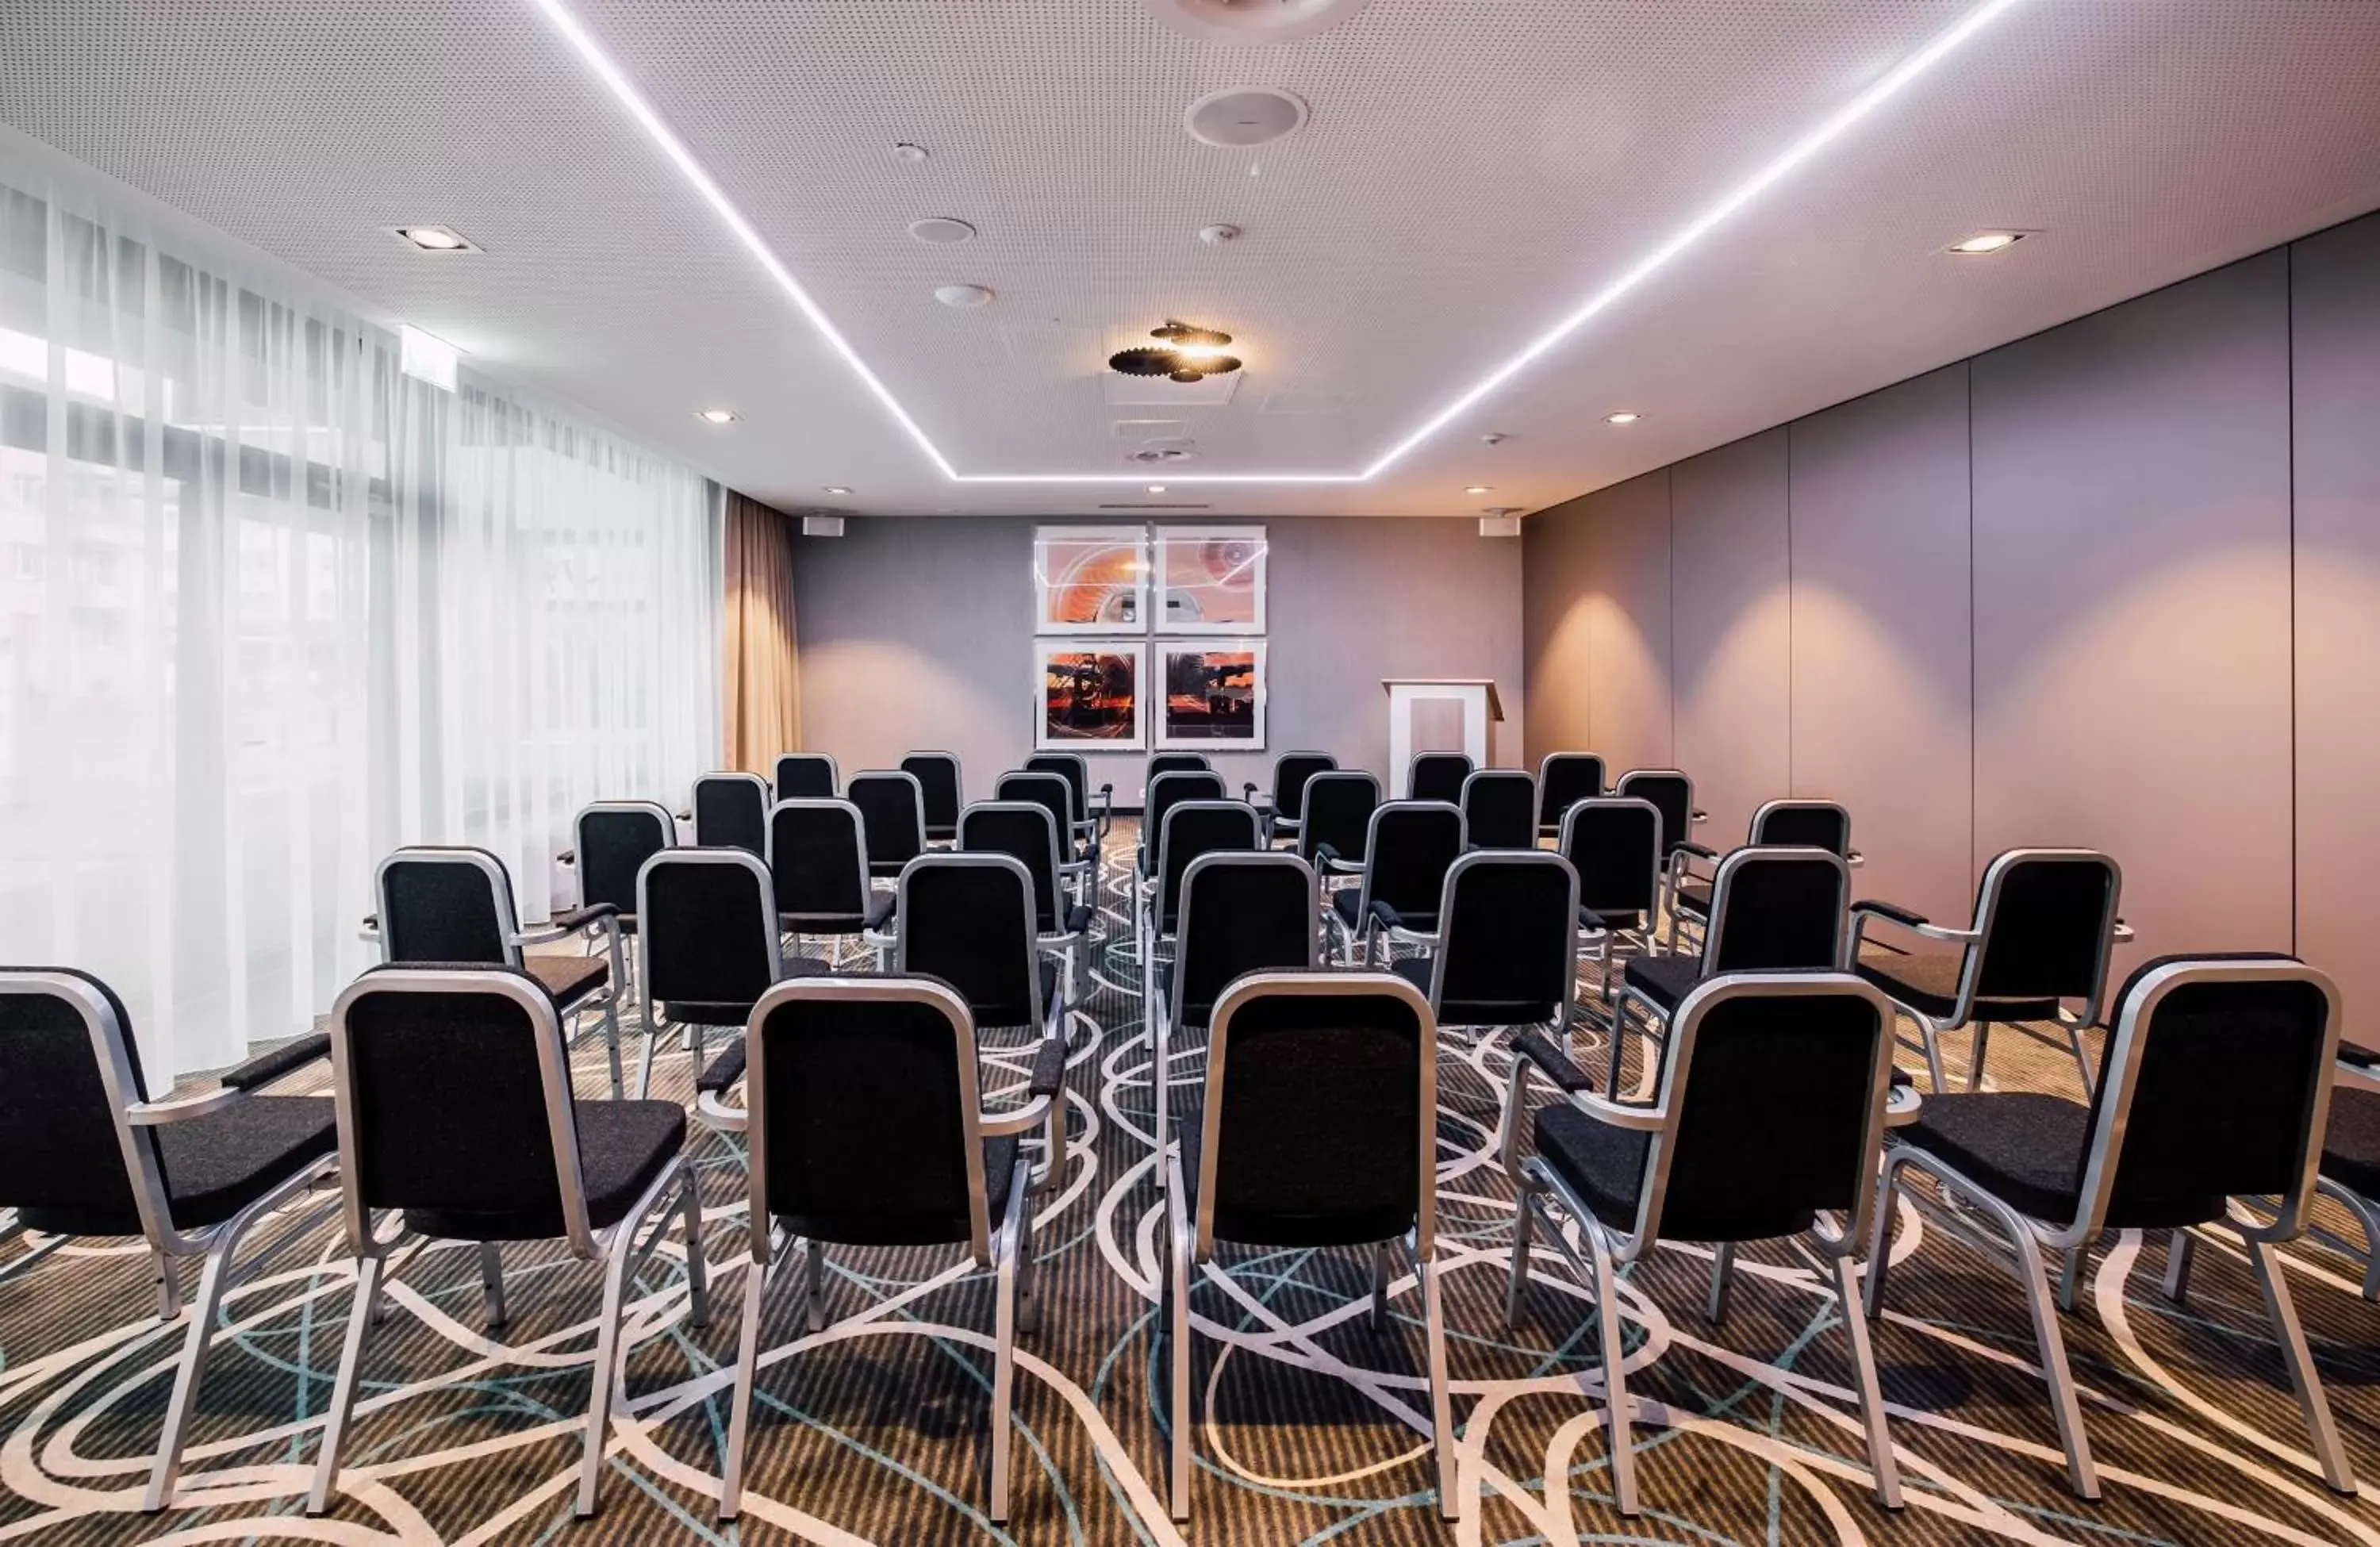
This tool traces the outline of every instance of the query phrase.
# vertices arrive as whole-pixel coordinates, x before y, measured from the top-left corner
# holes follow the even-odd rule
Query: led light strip
[[[1459,394],[1359,472],[1166,473],[1167,482],[1179,484],[1338,484],[1365,482],[1376,478],[1629,293],[1937,64],[2021,0],[1985,0],[1883,76],[1530,343]],[[1127,484],[1144,481],[1145,472],[963,474],[955,469],[686,147],[562,0],[532,0],[591,69],[947,480],[964,484]]]

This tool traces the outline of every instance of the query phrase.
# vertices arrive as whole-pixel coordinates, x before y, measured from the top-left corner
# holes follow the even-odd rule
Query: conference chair
[[[1325,879],[1350,879],[1360,873],[1366,856],[1371,815],[1382,802],[1378,777],[1363,770],[1317,773],[1305,784],[1304,811],[1297,835],[1296,852]]]
[[[1558,836],[1562,818],[1571,806],[1581,800],[1606,796],[1606,761],[1600,755],[1579,752],[1555,752],[1542,758],[1537,777],[1538,798],[1538,830],[1541,837]]]
[[[574,847],[558,857],[573,868],[578,880],[579,906],[610,905],[621,933],[631,936],[638,932],[637,883],[640,868],[652,855],[675,845],[675,819],[662,804],[650,801],[601,801],[583,807],[574,820]]]
[[[1460,805],[1463,782],[1474,771],[1474,764],[1466,753],[1441,751],[1414,754],[1409,763],[1406,799],[1442,801]]]
[[[895,916],[895,895],[873,890],[865,819],[850,799],[807,798],[779,802],[770,814],[767,850],[768,864],[781,930],[795,937],[820,936],[841,940],[878,935]]]
[[[123,1003],[104,982],[75,968],[0,967],[0,1208],[15,1211],[5,1235],[31,1231],[48,1236],[0,1270],[0,1284],[22,1275],[76,1237],[141,1237],[148,1246],[160,1292],[159,1317],[168,1323],[180,1312],[183,1264],[201,1264],[140,1508],[152,1514],[175,1503],[182,1456],[225,1296],[237,1276],[234,1258],[253,1226],[332,1175],[336,1166],[334,1102],[321,1097],[261,1095],[265,1087],[322,1056],[328,1039],[315,1033],[253,1058],[222,1076],[219,1088],[178,1098],[154,1099]]]
[[[1208,753],[1194,751],[1161,751],[1151,754],[1146,764],[1144,787],[1163,774],[1187,772],[1211,772],[1211,761]]]
[[[2361,1294],[2367,1300],[2380,1302],[2380,1054],[2341,1042],[2333,1095],[2318,1170],[2317,1189],[2353,1215],[2362,1237],[2360,1242],[2347,1240],[2318,1224],[2309,1223],[2308,1234],[2363,1266]],[[2168,1275],[2168,1291],[2179,1301],[2186,1280],[2186,1272]]]
[[[1427,1005],[1408,982],[1389,974],[1266,971],[1239,978],[1214,1008],[1199,1114],[1183,1126],[1179,1152],[1168,1159],[1163,1310],[1169,1348],[1170,1505],[1175,1520],[1186,1520],[1192,1504],[1192,1285],[1198,1274],[1214,1268],[1222,1243],[1301,1250],[1371,1246],[1373,1262],[1372,1330],[1388,1332],[1391,1249],[1402,1250],[1423,1308],[1424,1354],[1440,1511],[1451,1521],[1460,1515],[1440,1297],[1435,1271],[1436,1036]]]
[[[1736,849],[1720,861],[1715,881],[1713,909],[1703,952],[1643,955],[1631,959],[1623,969],[1621,992],[1614,1012],[1607,1093],[1617,1100],[1633,1005],[1638,1029],[1656,1046],[1647,1049],[1647,1085],[1655,1083],[1651,1066],[1677,1008],[1696,986],[1720,974],[1848,968],[1848,871],[1840,856],[1817,848],[1765,847]]]
[[[1576,801],[1564,810],[1556,849],[1571,863],[1580,882],[1579,933],[1581,944],[1593,950],[1598,971],[1598,993],[1607,1014],[1613,1007],[1613,968],[1628,956],[1653,952],[1662,875],[1662,828],[1659,811],[1649,802],[1637,798],[1590,797]]]
[[[379,912],[364,920],[366,936],[377,940],[386,965],[432,964],[506,967],[526,972],[546,990],[566,1024],[588,1013],[601,1012],[613,1097],[625,1094],[617,1011],[625,973],[616,909],[609,903],[595,903],[555,916],[543,927],[525,929],[519,925],[510,877],[496,855],[480,847],[419,846],[400,848],[382,859],[375,873]],[[523,947],[561,942],[580,934],[602,947],[601,955],[527,954]]]
[[[2116,861],[2101,852],[2076,848],[2016,848],[1997,855],[1981,877],[1972,922],[1962,929],[1937,925],[1912,910],[1882,900],[1862,900],[1852,908],[1852,964],[1919,1027],[1932,1090],[1949,1091],[1939,1044],[1945,1034],[1972,1022],[1974,1030],[1967,1089],[1980,1090],[1990,1028],[1995,1023],[2055,1022],[2062,1028],[2086,1091],[2095,1076],[2081,1033],[2099,1021],[2112,946],[2133,936],[2119,916],[2121,879]],[[1943,948],[1888,954],[1862,952],[1869,924],[1884,923]]]
[[[1843,857],[1848,867],[1858,869],[1864,859],[1850,844],[1851,821],[1847,809],[1835,801],[1794,798],[1766,801],[1755,812],[1747,830],[1746,847],[1801,847],[1823,848]],[[1707,920],[1712,896],[1708,870],[1718,862],[1718,853],[1700,844],[1686,842],[1672,847],[1666,885],[1670,903],[1670,943],[1674,949],[1683,929],[1698,932]]]
[[[1173,956],[1157,967],[1151,1001],[1153,1130],[1160,1184],[1164,1182],[1175,1043],[1189,1032],[1205,1033],[1226,990],[1243,975],[1259,970],[1318,970],[1318,884],[1309,865],[1294,855],[1275,851],[1236,852],[1217,850],[1202,854],[1184,868]]]
[[[1038,947],[1032,881],[1024,864],[1005,854],[937,853],[919,857],[904,869],[898,884],[900,930],[892,968],[896,976],[931,979],[957,993],[965,1005],[982,1054],[986,1036],[998,1029],[1023,1028],[1027,1035],[1022,1047],[998,1051],[1029,1053],[1027,1094],[1050,1098],[1045,1152],[1048,1176],[1062,1176],[1064,1159],[1063,1082],[1067,1054],[1066,1002],[1056,962]]]
[[[1336,944],[1335,955],[1342,962],[1372,964],[1378,938],[1385,934],[1392,944],[1428,945],[1434,938],[1446,874],[1465,847],[1463,815],[1458,806],[1439,801],[1402,800],[1378,805],[1370,820],[1360,883],[1334,893],[1322,915]]]
[[[776,799],[816,798],[835,798],[840,792],[839,772],[835,759],[830,755],[817,752],[789,752],[777,757],[774,766],[774,786]]]
[[[1537,847],[1536,794],[1534,778],[1523,769],[1484,769],[1470,774],[1461,785],[1458,802],[1464,815],[1467,841],[1475,848],[1524,850]]]
[[[964,804],[962,766],[956,755],[946,751],[914,751],[903,759],[898,768],[918,780],[921,801],[924,836],[928,845],[954,843],[959,814]]]
[[[1042,752],[1027,758],[1023,771],[1055,773],[1067,781],[1072,799],[1072,829],[1070,843],[1095,856],[1111,823],[1113,784],[1090,785],[1088,761],[1083,754],[1072,752]]]
[[[765,855],[768,812],[771,805],[770,785],[758,774],[726,770],[702,774],[695,780],[689,808],[679,814],[692,822],[695,844],[706,847],[736,847],[758,855]]]
[[[793,980],[774,985],[755,1008],[747,1038],[742,1108],[709,1093],[701,1099],[706,1121],[746,1136],[748,1162],[748,1254],[719,1518],[740,1515],[768,1281],[782,1261],[801,1261],[807,1328],[813,1334],[825,1330],[825,1248],[959,1245],[994,1279],[989,1516],[998,1524],[1009,1517],[1014,1336],[1037,1322],[1033,1273],[1031,1183],[1017,1137],[1045,1121],[1054,1102],[1043,1095],[996,1116],[981,1111],[974,1030],[964,1001],[949,987],[924,978],[850,977]]]
[[[1531,848],[1524,850],[1472,849],[1457,858],[1447,871],[1438,913],[1437,942],[1430,953],[1393,960],[1389,968],[1425,994],[1439,1028],[1459,1027],[1483,1031],[1542,1028],[1567,1037],[1576,977],[1579,877],[1559,854]]]
[[[692,1171],[682,1163],[686,1112],[678,1102],[633,1100],[585,1102],[575,1099],[557,1005],[540,982],[512,968],[379,968],[356,980],[334,1004],[330,1032],[347,1241],[356,1273],[352,1303],[306,1510],[315,1516],[328,1508],[352,1419],[362,1363],[388,1283],[417,1258],[410,1243],[439,1238],[475,1244],[492,1326],[505,1322],[500,1249],[504,1243],[562,1241],[576,1261],[603,1264],[604,1277],[574,1509],[581,1518],[594,1514],[615,1393],[624,1379],[622,1323],[631,1277],[661,1243],[674,1212],[682,1221],[688,1327],[702,1328],[709,1317],[698,1197]],[[647,1312],[646,1327],[675,1319]],[[380,1214],[401,1216],[385,1235]]]
[[[1591,1079],[1540,1034],[1519,1039],[1509,1104],[1506,1164],[1520,1190],[1506,1294],[1505,1324],[1517,1326],[1536,1227],[1594,1295],[1613,1494],[1621,1516],[1639,1515],[1617,1274],[1645,1261],[1663,1239],[1712,1244],[1715,1268],[1706,1310],[1714,1323],[1724,1320],[1732,1252],[1743,1242],[1798,1238],[1825,1271],[1849,1348],[1876,1497],[1888,1510],[1903,1504],[1868,1327],[1857,1301],[1860,1249],[1866,1236],[1889,1106],[1902,1121],[1916,1115],[1913,1091],[1894,1100],[1892,1010],[1877,991],[1846,972],[1729,975],[1698,984],[1679,1006],[1658,1099],[1651,1106],[1620,1105],[1594,1095]],[[1540,1069],[1565,1098],[1536,1111],[1532,1158],[1514,1167],[1526,1066]],[[1584,1251],[1565,1235],[1565,1220],[1575,1225]],[[1840,1229],[1824,1216],[1846,1215]]]
[[[1887,1287],[1888,1243],[1895,1199],[1905,1194],[1927,1212],[1930,1223],[1985,1249],[2014,1273],[2026,1301],[2073,1492],[2095,1500],[2100,1492],[2046,1268],[2045,1253],[2065,1256],[2058,1298],[2070,1309],[2084,1254],[2106,1231],[2224,1231],[2244,1248],[2326,1485],[2345,1494],[2356,1487],[2294,1307],[2277,1248],[2301,1235],[2313,1196],[2341,1028],[2339,994],[2328,977],[2288,956],[2164,956],[2141,965],[2123,986],[2088,1104],[2044,1092],[1929,1093],[1917,1118],[1887,1151],[1868,1249],[1867,1315],[1880,1315]],[[1903,1188],[1905,1172],[1926,1175],[1939,1192],[1963,1205],[1955,1220]],[[2248,1199],[2277,1200],[2262,1224],[2245,1212]],[[1999,1250],[1977,1233],[1994,1227],[2011,1250]],[[2179,1291],[2190,1250],[2170,1263]]]
[[[1225,799],[1224,781],[1209,770],[1170,770],[1152,775],[1145,789],[1143,817],[1135,863],[1135,878],[1144,887],[1153,875],[1159,839],[1163,833],[1166,817],[1173,806],[1187,801],[1216,801]]]
[[[1661,813],[1665,846],[1663,855],[1665,866],[1671,852],[1690,839],[1693,827],[1706,821],[1707,813],[1694,807],[1692,780],[1678,770],[1639,769],[1622,774],[1614,793],[1621,797],[1648,799]]]
[[[908,861],[928,850],[929,843],[922,786],[914,773],[878,770],[856,773],[846,782],[845,798],[859,812],[862,820],[870,879],[895,879]]]
[[[1257,808],[1264,820],[1264,841],[1268,847],[1284,834],[1294,841],[1303,822],[1305,785],[1313,775],[1335,770],[1338,765],[1334,755],[1319,751],[1293,751],[1281,754],[1273,762],[1270,794],[1263,796],[1256,783],[1244,785],[1244,793],[1250,803]]]
[[[658,1041],[666,1029],[684,1028],[694,1070],[704,1068],[703,1029],[713,1027],[742,1029],[765,989],[782,978],[826,973],[826,961],[784,953],[782,942],[783,924],[769,868],[742,849],[677,848],[657,852],[643,864],[637,878],[635,903],[639,920],[638,985],[645,1036],[636,1089],[638,1100],[648,1096]]]
[[[1079,996],[1095,911],[1091,903],[1071,901],[1065,883],[1067,869],[1060,858],[1059,835],[1066,820],[1039,801],[1002,799],[970,804],[961,813],[958,841],[959,852],[1005,854],[1024,865],[1033,883],[1036,936],[1039,949],[1058,955],[1065,967],[1065,993],[1070,1002]],[[1058,783],[1051,775],[1031,774],[1008,777]]]
[[[1153,1002],[1157,952],[1173,941],[1178,926],[1183,880],[1190,865],[1204,853],[1256,851],[1263,848],[1257,812],[1244,803],[1217,798],[1179,802],[1171,805],[1160,831],[1151,875],[1138,890],[1137,906],[1146,1005]],[[1167,780],[1188,776],[1170,774]]]

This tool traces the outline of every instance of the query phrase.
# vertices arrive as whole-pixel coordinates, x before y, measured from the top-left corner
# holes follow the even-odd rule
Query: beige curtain
[[[791,518],[731,490],[726,493],[723,527],[724,575],[723,766],[771,775],[776,756],[801,749]]]

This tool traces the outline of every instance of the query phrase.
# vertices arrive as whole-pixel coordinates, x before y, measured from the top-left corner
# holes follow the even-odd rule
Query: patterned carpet
[[[2070,1495],[2021,1297],[1996,1261],[1911,1212],[1900,1222],[1889,1314],[1876,1334],[1909,1506],[1888,1517],[1870,1494],[1834,1308],[1811,1259],[1796,1246],[1747,1248],[1725,1326],[1705,1321],[1707,1251],[1667,1246],[1632,1275],[1624,1313],[1645,1515],[1628,1522],[1610,1510],[1587,1303],[1557,1256],[1542,1252],[1517,1332],[1500,1318],[1512,1198],[1492,1154],[1505,1054],[1451,1035],[1442,1042],[1439,1181],[1442,1262],[1463,1473],[1480,1501],[1459,1529],[1440,1521],[1427,1451],[1418,1297],[1401,1281],[1387,1333],[1366,1329],[1368,1264],[1358,1252],[1245,1252],[1200,1288],[1196,1514],[1186,1528],[1166,1520],[1155,1304],[1160,1205],[1150,1179],[1148,1060],[1125,907],[1130,828],[1120,822],[1103,881],[1108,934],[1073,1030],[1071,1172],[1040,1209],[1045,1320],[1020,1358],[1015,1514],[1003,1530],[984,1517],[991,1302],[987,1280],[939,1250],[834,1253],[826,1333],[801,1334],[791,1281],[771,1293],[744,1522],[712,1525],[741,1280],[742,1159],[715,1135],[691,1141],[704,1177],[715,1315],[706,1330],[686,1327],[683,1257],[674,1235],[632,1293],[625,1413],[613,1431],[601,1517],[580,1524],[569,1513],[600,1272],[549,1249],[508,1251],[509,1325],[487,1332],[469,1249],[434,1248],[399,1279],[370,1358],[336,1508],[321,1521],[299,1511],[350,1296],[328,1194],[261,1229],[263,1264],[233,1291],[193,1431],[183,1507],[152,1518],[135,1509],[181,1332],[156,1322],[144,1252],[129,1243],[75,1246],[0,1289],[0,1541],[47,1544],[150,1541],[507,1542],[580,1541],[1530,1543],[1566,1519],[1591,1541],[2380,1543],[2380,1503],[2336,1498],[2322,1488],[2245,1261],[2210,1237],[2186,1309],[2158,1296],[2165,1241],[2127,1236],[2104,1243],[2067,1333],[2107,1496],[2094,1506]],[[2357,1471],[2380,1483],[2380,1310],[2357,1298],[2347,1261],[2307,1243],[2290,1251],[2294,1289]],[[2073,1066],[2049,1041],[2003,1031],[1991,1051],[1994,1084],[2071,1090]],[[688,1093],[689,1060],[674,1052],[659,1065],[656,1093]],[[579,1047],[581,1093],[602,1090],[599,1038]],[[994,1070],[987,1090],[1016,1100],[1022,1079]],[[1601,1041],[1581,1032],[1581,1061],[1599,1065]]]

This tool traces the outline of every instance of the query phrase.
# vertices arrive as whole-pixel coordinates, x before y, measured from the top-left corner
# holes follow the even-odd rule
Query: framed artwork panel
[[[1139,641],[1091,640],[1043,641],[1037,645],[1035,678],[1036,749],[1091,752],[1141,749],[1147,737],[1142,704],[1147,647]]]
[[[1259,635],[1265,631],[1269,545],[1263,527],[1156,529],[1157,630],[1163,634]]]
[[[1149,566],[1146,534],[1142,528],[1040,527],[1035,531],[1036,632],[1041,634],[1146,632]]]
[[[1261,640],[1201,641],[1160,641],[1157,647],[1159,662],[1154,747],[1159,749],[1233,751],[1261,750],[1265,744],[1266,690],[1266,645]]]

